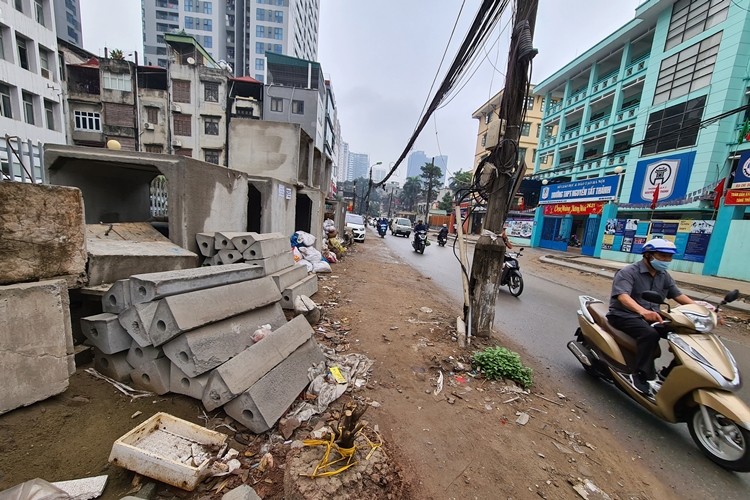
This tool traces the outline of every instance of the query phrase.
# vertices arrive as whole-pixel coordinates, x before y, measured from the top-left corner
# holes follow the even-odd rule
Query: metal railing
[[[152,180],[150,187],[150,212],[152,217],[157,218],[164,218],[168,217],[168,202],[167,181],[165,176],[159,175]]]

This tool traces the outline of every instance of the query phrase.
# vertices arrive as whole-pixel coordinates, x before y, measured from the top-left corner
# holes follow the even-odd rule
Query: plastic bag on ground
[[[300,247],[299,250],[304,259],[309,261],[315,264],[315,263],[322,260],[322,253],[313,247]]]
[[[70,499],[70,495],[46,481],[38,477],[15,486],[9,489],[0,492],[0,499],[5,500],[57,500]]]
[[[331,267],[329,263],[323,260],[319,260],[321,261],[315,262],[312,264],[313,268],[313,271],[317,273],[331,273],[332,271]]]
[[[301,259],[295,264],[305,266],[308,272],[313,272],[314,270],[313,265],[314,264],[304,259]]]
[[[312,247],[315,243],[316,238],[311,234],[304,231],[296,231],[297,239],[297,246]]]

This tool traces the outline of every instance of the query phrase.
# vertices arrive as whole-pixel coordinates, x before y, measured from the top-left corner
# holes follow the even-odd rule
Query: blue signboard
[[[731,187],[734,189],[746,189],[750,188],[750,152],[744,152],[741,156],[736,170],[733,182]]]
[[[629,203],[638,203],[651,202],[654,197],[654,192],[658,186],[659,191],[658,202],[664,202],[683,198],[686,194],[689,179],[695,157],[695,151],[670,156],[639,161],[637,164]]]
[[[608,200],[612,200],[617,197],[620,175],[611,175],[602,177],[564,183],[547,185],[542,187],[539,203],[546,204],[601,201]]]

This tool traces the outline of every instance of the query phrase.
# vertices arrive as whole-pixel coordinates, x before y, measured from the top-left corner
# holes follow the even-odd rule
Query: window
[[[262,58],[256,58],[255,61],[255,70],[261,70],[261,72],[264,68],[264,59]]]
[[[146,152],[151,153],[156,153],[161,154],[163,151],[163,146],[159,144],[146,144],[145,147]]]
[[[256,80],[262,83],[264,82],[265,75],[263,74],[256,73],[254,77]]]
[[[292,100],[291,105],[291,112],[294,114],[304,114],[304,101],[298,100]]]
[[[190,81],[183,80],[179,80],[175,79],[172,84],[173,98],[175,102],[187,103],[191,103]]]
[[[203,13],[206,14],[212,14],[212,3],[208,1],[203,1]]]
[[[536,162],[537,158],[537,149],[533,149],[532,152],[532,162]]]
[[[65,4],[68,10],[69,10],[75,14],[76,14],[77,10],[76,8],[76,4],[75,0],[65,0]]]
[[[727,17],[730,0],[678,0],[674,5],[665,47],[665,51],[691,38],[724,21]]]
[[[203,39],[203,44],[205,48],[212,48],[212,36],[204,36]]]
[[[49,66],[49,55],[50,53],[46,50],[40,48],[39,52],[40,58],[40,67],[42,76],[48,79],[52,79],[52,73]]]
[[[256,11],[256,20],[259,21],[266,21],[266,11],[265,9],[257,8]]]
[[[282,44],[274,44],[273,47],[273,52],[281,54],[283,52],[283,48]]]
[[[219,84],[215,82],[204,82],[204,101],[211,102],[219,102]]]
[[[491,122],[492,118],[492,113],[487,113],[484,117],[484,122],[485,124],[489,124]]]
[[[0,115],[7,118],[13,118],[11,104],[10,92],[10,88],[7,84],[0,83]]]
[[[538,125],[537,123],[536,136],[538,138],[539,138],[541,133],[541,123],[539,123]]]
[[[663,60],[660,69],[653,100],[654,105],[686,95],[691,92],[705,87],[710,84],[723,32],[719,32]]]
[[[278,23],[283,23],[283,11],[274,11],[274,21]]]
[[[481,140],[481,145],[483,148],[486,144],[487,134],[483,134]]]
[[[190,16],[186,16],[184,19],[185,28],[188,29],[194,29],[194,18]]]
[[[154,107],[147,107],[146,110],[147,118],[147,122],[153,124],[158,124],[159,122],[159,109]]]
[[[74,111],[74,126],[75,130],[101,132],[101,122],[100,113],[96,112],[78,111]]]
[[[204,160],[209,163],[217,164],[218,165],[220,161],[221,150],[211,149],[204,149]]]
[[[531,123],[529,122],[524,122],[521,128],[521,136],[528,136],[530,135]]]
[[[23,12],[23,0],[15,0],[15,7],[19,12]]]
[[[518,150],[518,161],[521,162],[525,162],[527,148],[523,148],[519,147]]]
[[[24,119],[26,123],[33,125],[35,124],[35,112],[33,98],[32,94],[26,92],[22,92],[22,96],[24,115]]]
[[[108,89],[128,92],[132,91],[132,83],[130,74],[119,74],[102,71],[102,78],[103,88]]]
[[[270,107],[271,111],[278,112],[283,112],[283,99],[274,97],[273,97],[271,99]]]
[[[175,135],[186,136],[192,136],[191,115],[188,115],[176,113],[173,116],[174,127],[174,131]]]
[[[256,54],[264,54],[265,50],[265,44],[262,42],[256,42],[256,51],[255,49]]]
[[[534,106],[535,97],[533,96],[528,96],[526,99],[526,109],[529,110],[533,110]]]
[[[0,59],[5,59],[4,36],[4,32],[7,30],[1,25],[0,26]]]
[[[44,6],[42,0],[35,0],[35,11],[36,21],[43,26],[46,26],[45,21],[44,10]]]
[[[220,117],[212,116],[205,116],[204,119],[204,132],[206,135],[210,135],[219,136],[219,129]]]
[[[159,55],[167,55],[167,52],[166,47],[158,46],[156,48],[156,54]]]
[[[17,36],[16,39],[18,49],[19,65],[24,69],[29,70],[29,66],[28,53],[27,49],[26,40],[22,38]]]
[[[643,156],[665,151],[695,146],[706,99],[705,95],[650,114],[644,139],[641,155]]]
[[[192,149],[190,148],[176,148],[175,150],[175,154],[178,155],[186,157],[192,157]]]
[[[259,25],[257,26],[256,27],[256,37],[259,38],[265,38],[265,26]]]
[[[46,125],[49,130],[56,130],[55,125],[55,107],[54,103],[50,101],[45,99],[44,102],[45,115],[46,121]]]
[[[278,40],[283,40],[283,28],[274,28],[274,38]]]
[[[203,19],[203,30],[206,31],[212,31],[212,19]]]
[[[78,34],[75,30],[74,28],[69,26],[68,29],[68,35],[70,39],[76,43],[78,43]]]

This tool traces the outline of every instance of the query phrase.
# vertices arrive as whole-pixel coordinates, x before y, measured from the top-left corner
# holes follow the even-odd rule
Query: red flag
[[[661,185],[657,184],[654,191],[652,201],[650,207],[653,211],[656,208],[657,204],[659,198],[660,186]]]
[[[719,183],[714,190],[716,194],[714,198],[713,203],[714,210],[718,210],[720,206],[722,197],[724,193],[724,189],[725,183],[726,178],[722,178],[722,179]]]

